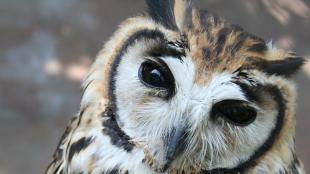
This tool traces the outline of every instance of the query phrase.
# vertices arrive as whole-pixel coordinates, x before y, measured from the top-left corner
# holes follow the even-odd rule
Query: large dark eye
[[[235,125],[240,126],[246,126],[253,122],[256,118],[257,113],[255,109],[248,104],[247,102],[238,100],[223,100],[223,101],[216,103],[213,107],[211,112],[211,116],[214,117],[221,117],[225,119],[227,121]]]
[[[173,77],[168,67],[162,62],[159,63],[154,61],[149,60],[141,64],[139,71],[139,77],[142,83],[149,87],[156,88],[170,89],[173,88]]]

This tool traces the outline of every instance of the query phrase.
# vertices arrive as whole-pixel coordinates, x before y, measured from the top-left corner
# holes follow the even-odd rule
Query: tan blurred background
[[[88,68],[103,44],[116,28],[119,23],[126,18],[143,12],[145,5],[143,0],[12,0],[0,0],[0,174],[14,174],[18,173],[33,174],[43,173],[48,163],[67,122],[78,110],[81,94],[80,83]],[[230,22],[239,24],[249,31],[258,35],[267,40],[272,40],[280,47],[294,50],[302,56],[310,59],[310,0],[195,0],[200,8],[204,7],[223,16]],[[297,151],[306,166],[310,172],[310,114],[310,63],[307,63],[302,71],[296,77],[299,87],[296,146]]]

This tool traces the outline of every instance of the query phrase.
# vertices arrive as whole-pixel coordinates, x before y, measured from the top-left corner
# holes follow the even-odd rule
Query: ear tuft
[[[260,61],[258,64],[259,68],[261,69],[268,74],[273,75],[277,75],[287,77],[289,77],[294,74],[300,69],[304,62],[304,59],[300,57],[291,57],[281,60],[264,61]]]
[[[190,0],[175,0],[174,10],[175,20],[177,25],[180,30],[187,24],[191,23],[192,7],[192,1]]]
[[[148,7],[148,11],[150,16],[154,21],[163,25],[169,29],[173,30],[177,30],[178,28],[175,20],[174,11],[174,0],[146,0],[146,3]]]
[[[185,24],[188,17],[188,16],[192,13],[188,11],[191,9],[191,0],[146,0],[146,2],[148,7],[148,11],[150,16],[154,21],[163,25],[169,29],[174,30],[181,30],[184,25]]]

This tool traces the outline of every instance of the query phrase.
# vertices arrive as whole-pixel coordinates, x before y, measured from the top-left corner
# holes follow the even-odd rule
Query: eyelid
[[[163,71],[164,69],[164,73],[171,73],[172,77],[173,75],[168,65],[162,58],[158,57],[148,57],[147,56],[146,61],[150,61],[156,63]]]
[[[253,108],[259,113],[263,112],[263,109],[258,106],[260,105],[257,105],[257,104],[246,99],[236,99],[232,98],[230,99],[225,99],[217,101],[212,104],[213,106],[217,103],[227,100],[233,100],[243,102],[247,104],[249,104],[247,105]]]

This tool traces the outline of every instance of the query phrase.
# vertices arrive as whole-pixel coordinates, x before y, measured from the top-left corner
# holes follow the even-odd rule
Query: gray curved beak
[[[164,170],[167,170],[170,166],[173,161],[183,152],[186,146],[187,132],[187,130],[185,126],[179,126],[174,128],[173,128],[171,132],[168,135],[165,142],[166,146],[166,163],[164,167]]]

